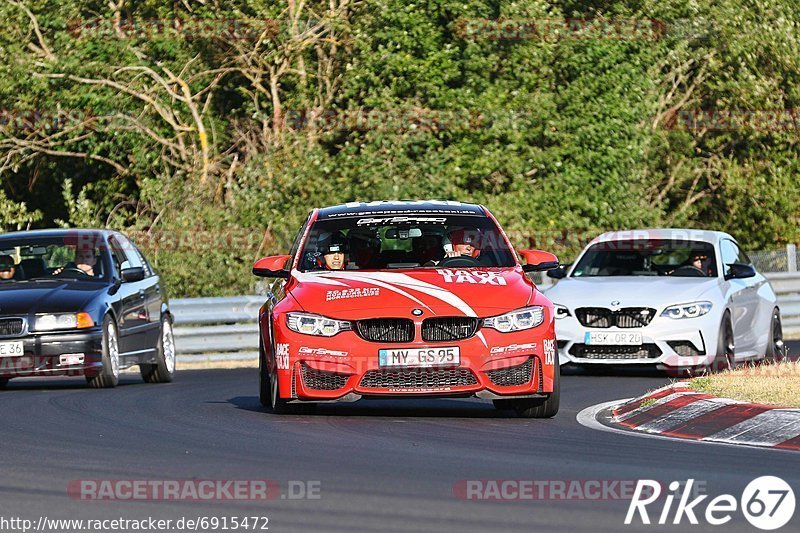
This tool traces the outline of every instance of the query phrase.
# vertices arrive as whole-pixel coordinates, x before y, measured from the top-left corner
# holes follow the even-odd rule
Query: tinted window
[[[745,264],[750,265],[752,264],[749,258],[739,247],[736,243],[728,239],[723,239],[720,243],[720,248],[722,260],[724,267],[724,274],[727,275],[730,269],[728,265],[735,264]]]
[[[83,281],[107,280],[109,268],[105,244],[101,235],[86,233],[69,233],[62,236],[50,237],[28,237],[0,239],[0,281],[27,281],[37,279],[75,279]]]
[[[641,240],[626,240],[602,242],[592,245],[581,258],[572,273],[572,277],[617,276],[653,276],[698,277],[717,276],[716,261],[713,245],[701,241],[643,239]]]

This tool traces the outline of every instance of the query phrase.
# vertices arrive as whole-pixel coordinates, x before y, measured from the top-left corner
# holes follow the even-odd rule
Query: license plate
[[[584,341],[586,345],[642,345],[642,332],[586,332]]]
[[[21,341],[14,341],[10,342],[0,342],[0,356],[11,357],[18,357],[24,355],[23,342]]]
[[[404,366],[421,367],[444,366],[456,366],[460,364],[460,352],[459,347],[440,347],[436,348],[413,348],[383,349],[379,350],[379,365],[382,367],[393,367]]]

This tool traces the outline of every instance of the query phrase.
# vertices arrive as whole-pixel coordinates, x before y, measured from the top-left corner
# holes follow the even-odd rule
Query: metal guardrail
[[[226,352],[247,352],[256,357],[258,346],[258,331],[257,320],[258,310],[265,300],[265,296],[239,296],[241,297],[174,299],[169,303],[175,318],[175,328],[176,346],[179,354],[204,354]],[[784,332],[787,336],[800,336],[800,273],[796,272],[765,273],[778,296],[778,304],[781,309]]]

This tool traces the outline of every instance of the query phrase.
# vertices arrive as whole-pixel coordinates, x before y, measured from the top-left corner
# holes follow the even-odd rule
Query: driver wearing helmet
[[[342,232],[325,232],[320,235],[317,242],[316,267],[327,270],[341,270],[345,269],[346,263],[347,241]]]
[[[448,236],[454,250],[446,252],[446,257],[455,257],[468,256],[477,259],[480,254],[480,250],[482,235],[480,230],[468,230],[461,229],[450,232]]]

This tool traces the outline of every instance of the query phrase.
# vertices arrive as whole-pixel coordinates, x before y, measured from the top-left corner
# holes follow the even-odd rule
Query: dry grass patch
[[[772,365],[749,366],[716,374],[694,378],[689,382],[694,390],[718,396],[737,400],[783,407],[800,407],[800,361],[792,362],[787,361]]]

